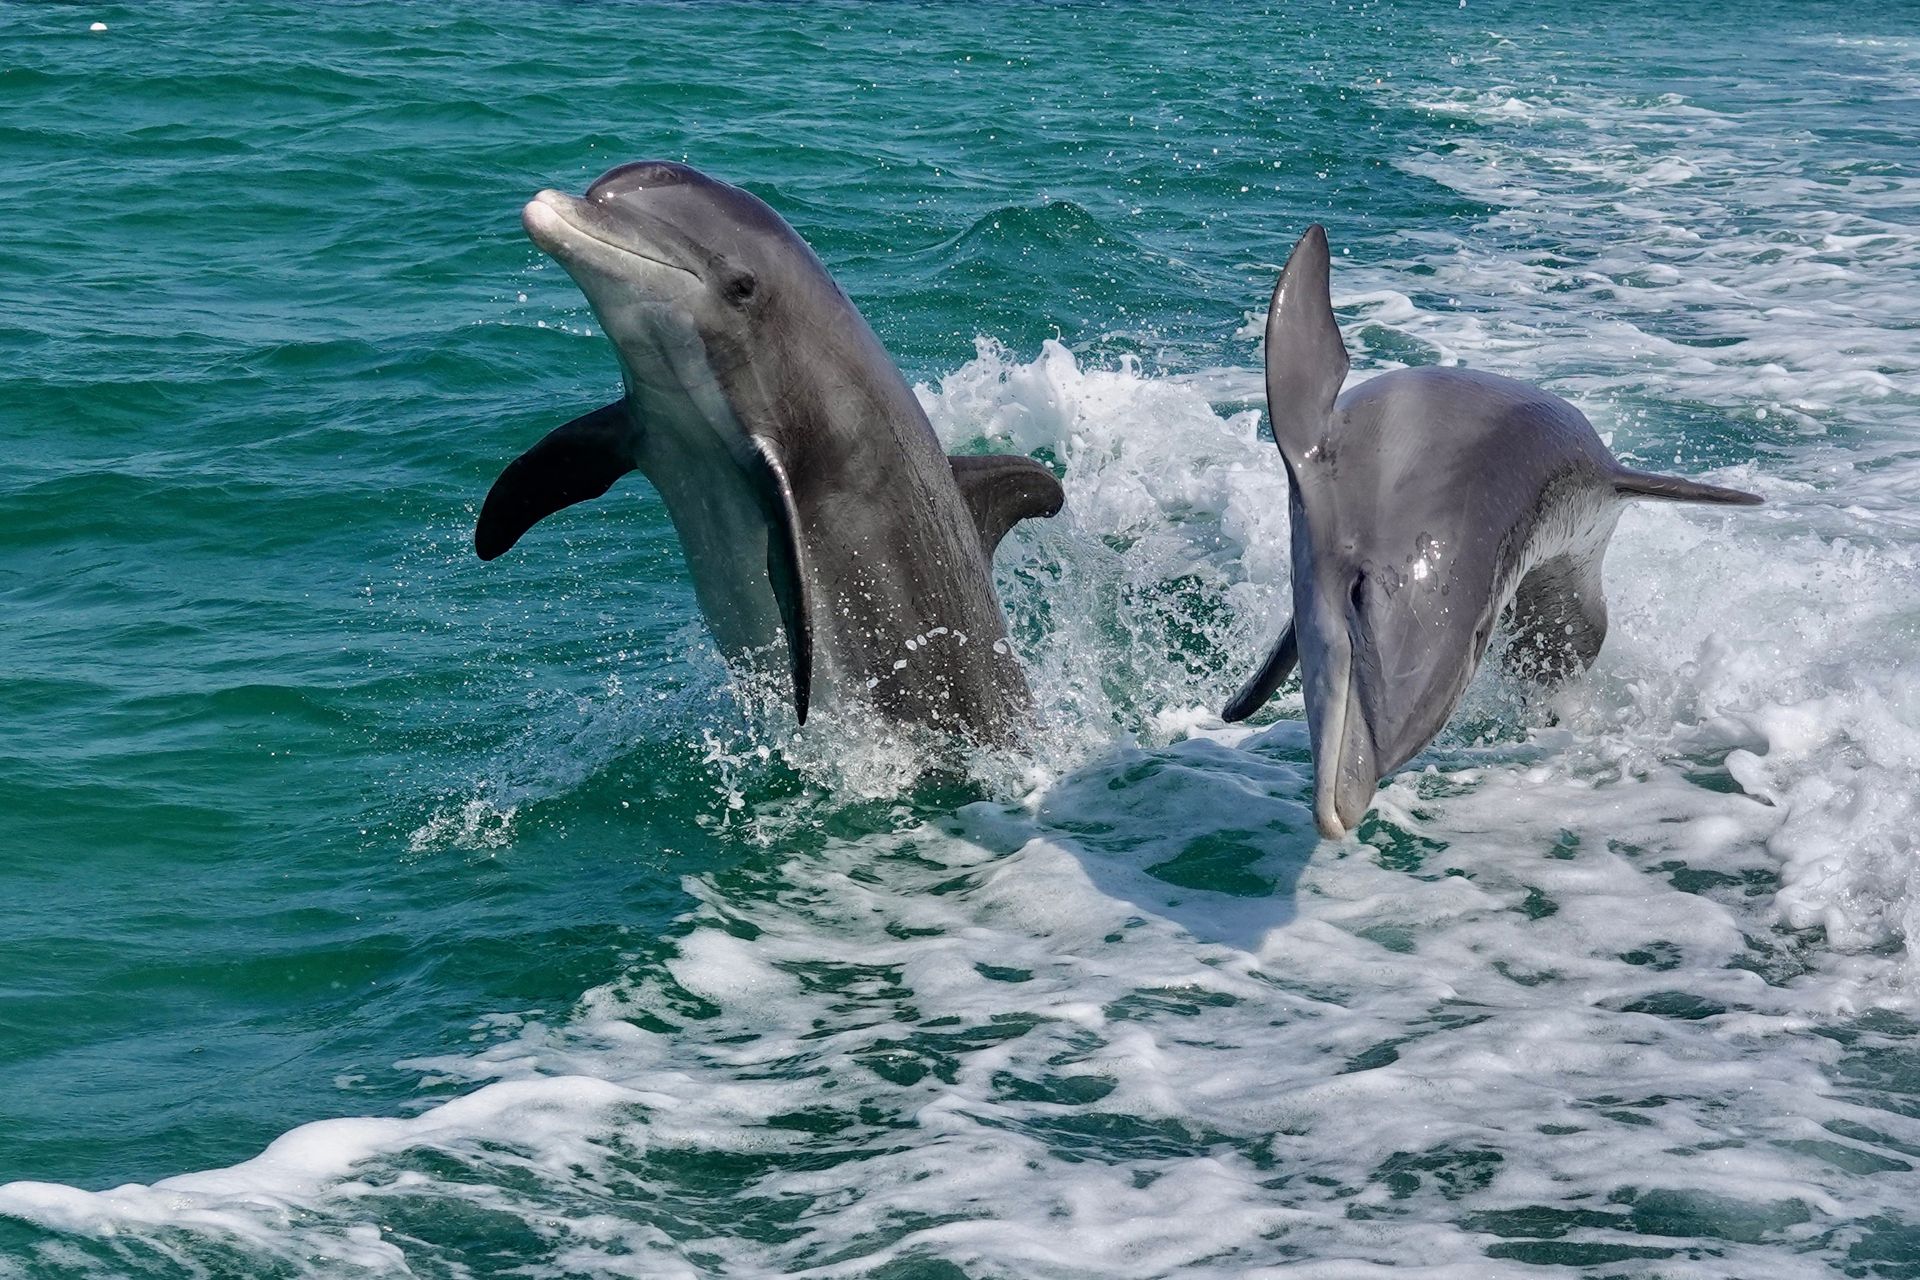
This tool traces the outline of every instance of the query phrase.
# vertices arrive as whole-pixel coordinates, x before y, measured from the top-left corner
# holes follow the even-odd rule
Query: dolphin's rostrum
[[[1048,468],[1025,457],[946,457],[911,389],[862,317],[797,233],[763,200],[678,163],[644,162],[620,166],[595,181],[582,199],[543,190],[522,211],[527,234],[573,276],[614,345],[626,387],[621,398],[557,429],[505,469],[489,493],[474,534],[483,560],[503,554],[536,522],[561,508],[600,495],[634,468],[654,483],[680,536],[703,613],[728,663],[762,674],[786,672],[798,721],[822,695],[864,702],[892,717],[998,740],[1014,732],[1029,708],[1030,692],[1011,649],[989,569],[993,549],[1012,523],[1059,510],[1063,491]]]
[[[1330,838],[1352,829],[1370,805],[1379,781],[1428,745],[1454,710],[1503,615],[1515,632],[1509,650],[1523,674],[1549,682],[1585,669],[1596,657],[1607,630],[1601,564],[1624,498],[1647,498],[1727,504],[1758,504],[1757,495],[1620,467],[1582,414],[1565,400],[1523,382],[1463,369],[1434,367],[1389,371],[1341,393],[1350,364],[1331,306],[1327,236],[1316,224],[1297,243],[1275,289],[1265,334],[1268,411],[1290,482],[1293,617],[1261,667],[1222,711],[1229,722],[1252,715],[1299,664],[1314,765],[1316,826]]]

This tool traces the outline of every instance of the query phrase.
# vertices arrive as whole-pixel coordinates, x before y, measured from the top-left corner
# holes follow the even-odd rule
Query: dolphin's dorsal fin
[[[759,495],[767,521],[767,565],[770,583],[787,637],[796,721],[803,726],[808,716],[813,662],[812,591],[797,506],[783,458],[768,440],[757,440]]]
[[[1064,493],[1057,479],[1046,466],[1031,458],[1018,455],[962,455],[949,458],[956,483],[976,525],[984,555],[989,561],[1007,530],[1024,518],[1054,516],[1064,504]]]
[[[635,467],[630,451],[631,427],[623,399],[609,404],[556,428],[504,469],[486,496],[475,530],[475,547],[480,559],[490,560],[509,550],[536,522],[564,508],[605,494],[615,481]]]
[[[1265,335],[1265,375],[1269,414],[1276,441],[1291,472],[1297,476],[1304,461],[1325,438],[1330,427],[1332,408],[1349,370],[1349,359],[1331,306],[1329,248],[1324,228],[1316,223],[1307,229],[1293,250],[1272,295]]]
[[[1730,505],[1759,505],[1765,500],[1757,494],[1705,484],[1681,477],[1646,473],[1620,468],[1613,477],[1614,490],[1623,497],[1642,498]]]

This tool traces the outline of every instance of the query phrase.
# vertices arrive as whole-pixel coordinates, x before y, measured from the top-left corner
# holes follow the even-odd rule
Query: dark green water
[[[1920,588],[1920,31],[1908,7],[1768,5],[1728,14],[1472,3],[1467,6],[1120,7],[19,5],[0,7],[0,444],[0,1183],[0,1274],[1112,1276],[1298,1274],[1920,1275],[1920,1063],[1914,1019]],[[577,291],[521,237],[520,203],[642,156],[685,160],[762,195],[811,242],[916,383],[947,443],[1044,452],[1066,464],[1069,510],[1002,548],[999,580],[1049,725],[1031,756],[927,781],[895,747],[743,718],[709,647],[665,512],[637,477],[485,566],[470,553],[473,512],[498,468],[553,425],[611,396],[618,372]],[[1252,736],[1209,718],[1254,660],[1285,594],[1284,479],[1258,427],[1258,317],[1289,245],[1323,220],[1356,372],[1447,360],[1538,380],[1577,401],[1623,455],[1765,491],[1762,513],[1633,512],[1608,562],[1615,631],[1597,669],[1549,703],[1485,677],[1452,730],[1388,789],[1356,842],[1316,842],[1298,697]]]

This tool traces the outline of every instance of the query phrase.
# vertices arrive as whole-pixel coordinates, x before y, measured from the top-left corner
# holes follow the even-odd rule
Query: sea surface
[[[0,4],[0,1277],[834,1277],[1920,1277],[1920,12],[1908,4],[699,5],[174,3]],[[1068,507],[1003,544],[996,577],[1042,710],[1028,747],[929,776],[909,743],[744,710],[709,642],[661,502],[640,478],[547,522],[495,564],[471,553],[476,506],[500,467],[552,427],[617,393],[617,367],[580,294],[519,232],[525,199],[646,157],[685,160],[763,196],[809,239],[897,358],[950,449],[1027,451],[1061,469]],[[1335,300],[1359,378],[1402,365],[1459,364],[1534,380],[1573,400],[1626,460],[1764,493],[1758,510],[1637,506],[1624,516],[1606,567],[1613,630],[1593,671],[1546,696],[1486,669],[1444,735],[1389,783],[1354,838],[1318,840],[1298,692],[1246,727],[1217,720],[1287,609],[1285,477],[1263,422],[1259,327],[1279,263],[1313,220],[1333,239]]]

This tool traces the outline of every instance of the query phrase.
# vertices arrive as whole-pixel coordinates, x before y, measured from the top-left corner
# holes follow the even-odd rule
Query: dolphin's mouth
[[[554,189],[542,189],[522,209],[523,227],[531,240],[543,251],[563,261],[572,247],[566,237],[568,232],[631,258],[682,273],[697,281],[701,280],[699,273],[687,267],[647,253],[613,238],[580,212],[587,203]]]
[[[1338,839],[1357,826],[1371,804],[1379,780],[1371,731],[1361,699],[1358,675],[1349,659],[1343,670],[1335,670],[1323,705],[1322,722],[1315,736],[1315,783],[1314,812],[1316,827],[1325,838]]]

